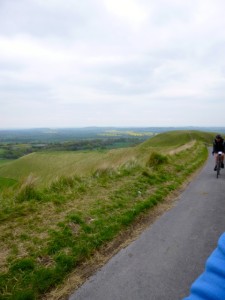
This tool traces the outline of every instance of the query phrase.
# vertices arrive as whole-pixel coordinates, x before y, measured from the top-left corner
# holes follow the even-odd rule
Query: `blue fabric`
[[[191,286],[190,295],[182,300],[225,300],[225,233],[223,233],[218,242],[218,246],[212,253],[209,257],[206,262],[205,270],[195,281]]]

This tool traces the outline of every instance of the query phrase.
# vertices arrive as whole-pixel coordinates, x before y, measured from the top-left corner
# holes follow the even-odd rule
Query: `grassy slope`
[[[10,178],[16,180],[20,180],[25,178],[31,174],[39,179],[39,184],[46,186],[53,181],[62,175],[66,176],[81,175],[89,175],[96,171],[97,169],[116,168],[130,161],[138,160],[139,163],[145,163],[149,155],[149,151],[158,150],[161,152],[166,152],[194,140],[199,140],[210,143],[213,139],[214,134],[196,131],[174,131],[160,134],[138,146],[129,148],[118,149],[107,151],[70,152],[53,152],[33,153],[23,157],[6,165],[0,166],[0,177]]]
[[[0,176],[12,178],[18,180],[26,177],[31,173],[40,179],[40,184],[52,182],[58,177],[64,175],[69,176],[77,174],[80,175],[85,175],[93,173],[96,169],[100,168],[115,167],[119,164],[121,164],[128,159],[132,157],[134,151],[131,147],[126,149],[118,149],[109,151],[69,152],[53,152],[33,153],[21,158],[0,168]]]
[[[140,145],[139,147],[143,148],[152,147],[177,147],[187,143],[193,140],[196,140],[204,142],[210,144],[212,144],[213,138],[215,137],[215,133],[211,133],[198,131],[191,131],[193,130],[187,131],[188,130],[182,131],[173,131],[160,134],[151,139],[148,140]]]
[[[204,143],[212,140],[213,134],[188,131],[184,132],[170,132],[161,134],[137,147],[106,152],[70,153],[53,153],[33,154],[1,167],[1,176],[5,178],[7,173],[13,175],[13,168],[21,169],[22,173],[17,172],[17,176],[25,176],[30,173],[41,176],[43,170],[44,178],[50,182],[47,172],[53,177],[59,174],[82,174],[86,176],[65,177],[61,178],[45,189],[39,185],[38,190],[33,184],[32,179],[26,181],[22,186],[0,192],[0,299],[35,299],[40,298],[63,280],[68,273],[78,267],[80,263],[88,258],[103,245],[114,238],[124,227],[129,226],[138,215],[149,209],[165,198],[172,191],[179,187],[186,178],[195,170],[204,163],[208,154]],[[190,143],[194,138],[198,141],[190,147],[172,155],[166,154],[172,149],[176,149],[185,144]],[[87,175],[96,171],[94,176]],[[205,142],[199,142],[199,138]]]

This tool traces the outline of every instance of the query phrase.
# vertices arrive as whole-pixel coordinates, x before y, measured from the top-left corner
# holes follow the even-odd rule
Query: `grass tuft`
[[[70,188],[72,188],[82,180],[77,176],[73,176],[75,177],[70,176],[66,177],[67,176],[61,176],[61,177],[55,180],[51,185],[50,189],[55,192],[63,190]]]
[[[99,178],[111,177],[115,175],[116,174],[116,170],[110,167],[100,167],[102,168],[98,168],[94,173],[93,176]]]
[[[160,154],[156,152],[152,152],[147,162],[147,166],[150,167],[156,167],[161,165],[164,164],[168,163],[168,157],[164,155]]]
[[[21,271],[32,271],[35,267],[35,265],[33,259],[29,258],[26,258],[18,260],[17,261],[13,263],[10,269],[12,269],[10,270],[14,272]]]
[[[32,200],[41,200],[41,194],[36,188],[37,178],[35,178],[31,173],[22,183],[16,196],[16,200],[20,202]]]

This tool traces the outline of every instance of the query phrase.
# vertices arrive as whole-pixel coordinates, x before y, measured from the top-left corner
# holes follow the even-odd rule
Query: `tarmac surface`
[[[225,169],[221,171],[221,176],[217,179],[216,174],[213,170],[214,164],[212,155],[210,153],[207,163],[199,173],[180,196],[175,206],[164,214],[152,225],[141,234],[139,238],[123,249],[116,255],[103,267],[94,275],[87,280],[76,292],[69,297],[69,300],[176,300],[182,299],[189,294],[189,289],[191,284],[204,269],[205,262],[207,258],[216,246],[219,237],[225,230]]]

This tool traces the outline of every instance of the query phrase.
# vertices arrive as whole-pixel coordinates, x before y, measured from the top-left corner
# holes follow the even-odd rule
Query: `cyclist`
[[[218,152],[221,151],[222,153],[222,159],[221,168],[224,168],[224,157],[225,149],[224,140],[220,134],[218,134],[218,136],[217,134],[213,143],[213,151],[212,153],[215,157],[215,164],[217,161]],[[217,165],[215,165],[214,170],[215,172],[217,169]]]

